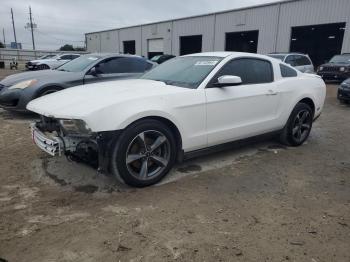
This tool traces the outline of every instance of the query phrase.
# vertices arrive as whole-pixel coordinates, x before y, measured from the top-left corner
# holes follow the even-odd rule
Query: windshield
[[[157,61],[161,56],[162,55],[158,55],[154,56],[151,60],[152,61]]]
[[[268,56],[282,61],[283,62],[286,56],[284,55],[270,54]]]
[[[57,70],[61,71],[74,72],[80,72],[84,70],[90,65],[94,63],[101,58],[100,56],[90,55],[86,55],[75,59],[59,67]]]
[[[337,55],[333,57],[330,61],[330,63],[336,63],[345,64],[349,64],[350,62],[350,55]]]
[[[142,76],[143,79],[155,80],[156,81],[161,81],[169,85],[174,85],[187,88],[197,88],[205,78],[216,66],[223,58],[217,57],[209,57],[189,56],[187,57],[181,57],[172,59],[155,68]]]

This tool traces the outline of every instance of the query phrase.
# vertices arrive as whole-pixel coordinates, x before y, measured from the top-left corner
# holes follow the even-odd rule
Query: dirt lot
[[[315,123],[309,142],[300,148],[284,148],[272,141],[256,144],[200,159],[188,161],[174,171],[165,182],[160,185],[144,189],[135,189],[118,186],[113,179],[100,176],[88,168],[69,163],[64,159],[52,160],[34,146],[31,141],[28,125],[34,116],[17,115],[0,111],[0,257],[9,261],[153,261],[274,261],[345,262],[350,261],[350,107],[338,103],[335,96],[337,86],[329,85],[325,110],[321,118]]]

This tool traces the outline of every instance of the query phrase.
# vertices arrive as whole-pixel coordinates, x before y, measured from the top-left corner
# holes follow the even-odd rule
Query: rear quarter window
[[[293,77],[297,77],[297,71],[290,67],[282,64],[280,64],[280,68],[282,77],[284,78]]]

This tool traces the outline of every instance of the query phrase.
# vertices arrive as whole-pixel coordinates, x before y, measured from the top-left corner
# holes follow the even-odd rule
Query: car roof
[[[89,53],[91,54],[86,54],[84,55],[92,56],[96,56],[101,58],[116,57],[131,57],[147,60],[147,59],[141,56],[128,54],[112,53]]]
[[[265,55],[255,54],[255,53],[237,52],[203,52],[205,53],[200,53],[192,54],[184,56],[183,57],[197,56],[208,57],[220,57],[224,58],[229,57],[235,58],[236,57],[250,57],[266,59],[270,60],[271,58]]]
[[[60,56],[65,55],[79,55],[79,56],[82,54],[74,53],[59,53],[61,54],[56,54]]]
[[[296,52],[273,52],[275,53],[270,53],[267,55],[302,55],[307,56],[307,54]]]

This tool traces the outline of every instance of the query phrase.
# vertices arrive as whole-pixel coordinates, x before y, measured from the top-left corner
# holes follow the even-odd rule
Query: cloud
[[[64,44],[68,43],[78,47],[84,45],[84,33],[89,32],[140,24],[207,13],[277,1],[275,0],[192,0],[183,1],[165,0],[102,0],[98,1],[86,0],[59,0],[55,1],[39,0],[1,0],[0,21],[0,27],[4,27],[6,35],[6,43],[14,41],[11,19],[10,9],[13,8],[18,42],[22,42],[24,48],[32,49],[30,31],[24,28],[25,24],[29,22],[29,12],[28,8],[31,4],[34,21],[38,26],[38,28],[35,32],[35,40],[37,49],[55,50]]]

